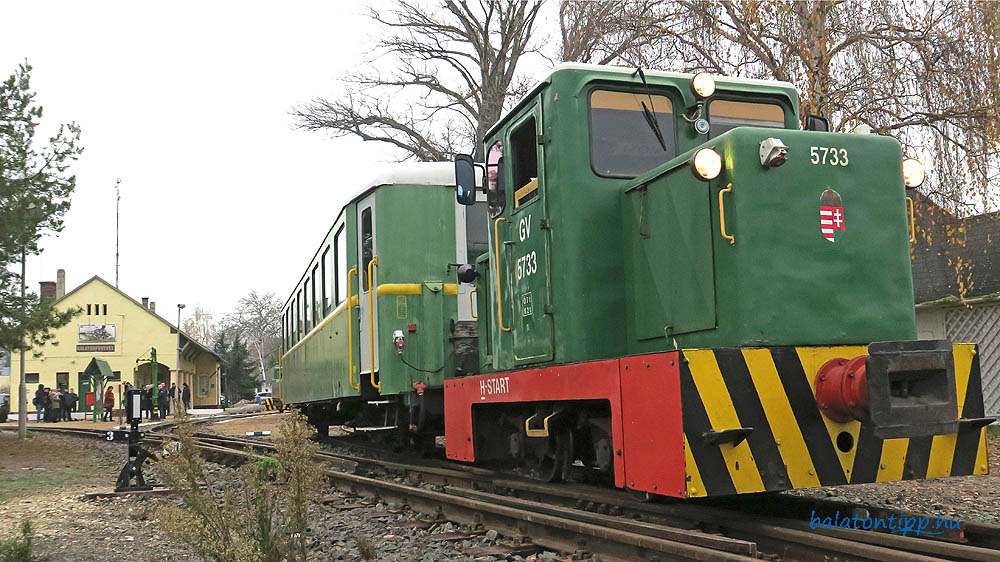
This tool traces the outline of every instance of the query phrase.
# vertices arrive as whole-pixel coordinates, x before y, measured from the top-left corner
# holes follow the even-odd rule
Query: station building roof
[[[125,299],[131,302],[167,326],[172,333],[178,333],[180,337],[180,345],[183,351],[182,355],[185,359],[194,360],[202,354],[207,354],[213,357],[219,362],[223,361],[222,357],[187,334],[149,308],[145,306],[99,276],[96,275],[54,301],[53,305],[60,303],[84,287],[95,281],[101,283]]]

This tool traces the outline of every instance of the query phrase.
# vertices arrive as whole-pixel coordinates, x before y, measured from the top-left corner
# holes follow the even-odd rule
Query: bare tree
[[[659,33],[659,22],[655,15],[659,0],[641,0],[624,2],[620,0],[561,0],[559,7],[560,46],[559,59],[568,62],[649,66],[645,56],[649,54],[650,38]]]
[[[786,80],[795,84],[802,93],[802,114],[812,113],[831,118],[834,131],[849,131],[864,123],[877,133],[897,136],[907,151],[933,163],[936,171],[921,190],[941,205],[962,215],[997,208],[1000,146],[1000,120],[996,108],[1000,102],[1000,20],[996,3],[955,0],[850,2],[826,1],[791,2],[784,0],[703,2],[683,0],[661,2],[655,10],[663,32],[645,47],[664,55],[655,66],[693,71],[706,70],[726,75]]]
[[[239,300],[235,311],[227,315],[221,323],[221,332],[225,333],[231,338],[239,337],[246,343],[256,357],[256,365],[261,378],[265,378],[267,368],[277,361],[277,355],[281,339],[281,327],[280,320],[282,303],[273,292],[259,293],[254,290]]]
[[[515,72],[523,56],[536,51],[530,42],[541,0],[483,0],[471,3],[465,0],[443,0],[434,8],[418,0],[398,0],[394,8],[384,13],[370,7],[370,17],[383,27],[386,33],[375,42],[378,56],[388,55],[395,59],[396,69],[386,74],[375,69],[352,75],[345,79],[346,93],[338,99],[317,98],[291,111],[298,127],[310,131],[326,131],[336,136],[355,136],[364,140],[386,143],[399,149],[406,159],[425,161],[446,160],[452,153],[473,149],[480,158],[481,140],[488,128],[499,119],[507,101],[519,98],[527,88]]]
[[[211,348],[216,340],[217,332],[217,328],[212,314],[209,310],[199,307],[195,307],[193,313],[184,320],[182,330],[189,336],[201,344]]]

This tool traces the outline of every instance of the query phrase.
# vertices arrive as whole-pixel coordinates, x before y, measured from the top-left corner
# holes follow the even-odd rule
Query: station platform
[[[27,421],[27,426],[29,430],[35,427],[67,427],[97,429],[109,429],[115,426],[126,425],[123,418],[120,423],[117,414],[111,422],[104,422],[99,419],[95,423],[91,418],[89,412],[77,412],[72,415],[72,421],[50,422],[38,422],[34,419],[37,415],[33,412],[28,414]],[[194,419],[223,414],[225,410],[219,409],[187,409],[188,416]],[[0,423],[0,427],[18,426],[18,413],[8,415],[6,423]],[[159,422],[144,421],[139,427],[151,425]],[[174,421],[174,416],[168,416],[165,421]]]

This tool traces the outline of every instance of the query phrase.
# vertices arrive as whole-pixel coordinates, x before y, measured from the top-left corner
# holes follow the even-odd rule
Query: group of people
[[[58,388],[52,389],[40,383],[32,401],[37,410],[37,421],[53,422],[68,421],[72,419],[72,413],[76,411],[79,398],[74,389],[67,390]]]
[[[49,422],[68,421],[72,419],[71,413],[76,412],[79,398],[72,388],[67,391],[63,389],[52,389],[40,384],[31,403],[37,407],[37,420]],[[173,404],[179,400],[185,411],[190,410],[191,392],[188,384],[184,382],[180,390],[173,382],[168,389],[165,382],[158,385],[157,405],[160,419],[170,415]],[[103,414],[102,421],[113,421],[116,400],[113,386],[108,386],[103,397]],[[147,419],[152,419],[153,401],[153,385],[147,384],[141,391],[141,407]],[[124,387],[124,397],[133,389],[132,385],[126,381]]]
[[[190,409],[191,392],[188,384],[183,382],[181,390],[177,388],[176,383],[171,383],[168,389],[166,383],[160,382],[157,387],[156,398],[156,403],[160,418],[162,419],[170,415],[179,399],[185,411]],[[141,400],[141,407],[145,415],[148,419],[152,419],[154,394],[152,385],[148,384],[142,389]]]

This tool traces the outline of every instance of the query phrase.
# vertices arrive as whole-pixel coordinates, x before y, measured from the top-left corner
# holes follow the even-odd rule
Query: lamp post
[[[181,391],[180,381],[181,351],[182,353],[181,344],[181,311],[185,308],[186,304],[180,303],[176,305],[178,310],[177,325],[177,347],[176,370],[176,377],[173,382],[178,385],[177,388],[177,392]],[[171,405],[171,407],[176,407],[177,403]]]
[[[27,389],[25,379],[25,344],[22,340],[19,356],[19,369],[20,381],[18,393],[18,405],[19,409],[18,422],[18,431],[20,439],[27,439],[27,433],[26,425],[27,415]],[[26,293],[26,242],[23,242],[21,250],[21,289],[20,294],[23,303]],[[37,209],[36,203],[29,201],[24,210],[26,213],[31,213]]]
[[[27,395],[25,379],[25,361],[24,342],[22,342],[19,365],[20,381],[18,393],[18,406],[19,410],[18,421],[18,431],[20,439],[27,439],[26,421],[27,417]],[[25,296],[26,284],[26,250],[22,245],[21,260],[21,293],[22,303]]]

